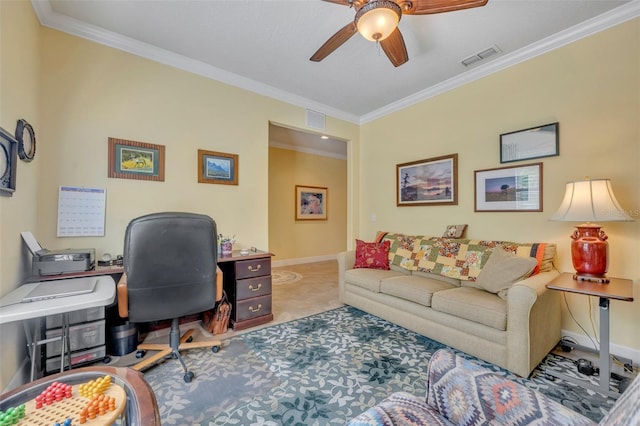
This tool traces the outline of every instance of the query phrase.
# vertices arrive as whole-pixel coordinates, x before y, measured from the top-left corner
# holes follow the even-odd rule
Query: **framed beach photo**
[[[503,134],[500,135],[500,162],[505,163],[523,160],[555,156],[559,156],[559,123],[557,122],[536,127]]]
[[[147,143],[114,138],[108,138],[109,147],[108,158],[108,176],[114,178],[156,181],[164,181],[165,167],[165,146]]]
[[[325,187],[295,185],[295,220],[327,220],[328,200],[328,189]]]
[[[238,155],[204,150],[198,150],[198,183],[220,184],[231,185],[238,185]]]
[[[474,211],[479,212],[541,212],[543,208],[542,201],[543,197],[542,163],[532,163],[519,166],[480,170],[474,172],[475,202]]]
[[[457,205],[457,165],[458,153],[449,155],[400,164],[396,165],[396,182],[397,206],[452,205]]]

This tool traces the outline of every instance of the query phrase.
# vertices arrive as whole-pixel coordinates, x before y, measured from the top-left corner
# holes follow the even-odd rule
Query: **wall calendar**
[[[104,236],[105,229],[106,189],[78,187],[63,186],[59,187],[58,208],[57,237],[84,236]]]

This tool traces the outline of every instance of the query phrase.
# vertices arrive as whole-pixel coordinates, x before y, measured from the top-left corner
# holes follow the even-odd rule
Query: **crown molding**
[[[362,125],[421,102],[510,67],[602,31],[636,18],[640,15],[640,0],[632,0],[632,1],[610,11],[562,31],[508,54],[503,55],[489,62],[409,96],[366,114],[360,117],[360,124]]]
[[[255,93],[303,108],[311,109],[354,124],[362,125],[439,95],[520,63],[640,16],[640,0],[632,0],[624,5],[518,50],[500,57],[421,91],[366,114],[359,116],[335,108],[212,66],[100,28],[54,12],[51,7],[49,1],[31,0],[32,7],[42,25],[119,50],[211,79]]]
[[[359,125],[359,116],[311,100],[257,81],[232,73],[210,65],[154,46],[80,21],[76,19],[54,12],[51,7],[49,1],[30,0],[41,25],[141,57],[208,78],[293,105],[314,110],[339,119]]]

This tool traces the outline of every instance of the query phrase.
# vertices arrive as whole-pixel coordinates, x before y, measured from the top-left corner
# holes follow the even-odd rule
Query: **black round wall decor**
[[[28,162],[32,161],[35,155],[36,149],[36,140],[35,133],[32,126],[24,119],[18,119],[15,135],[16,139],[18,142],[18,155],[23,161]]]

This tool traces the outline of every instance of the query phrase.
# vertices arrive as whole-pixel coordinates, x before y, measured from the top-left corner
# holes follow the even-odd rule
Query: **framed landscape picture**
[[[437,157],[396,165],[396,184],[397,206],[434,205],[457,205],[457,154]]]
[[[500,137],[500,162],[504,163],[530,159],[547,157],[559,155],[559,122],[549,124],[499,135]]]
[[[537,212],[542,211],[543,188],[542,181],[542,163],[533,163],[519,166],[481,170],[475,171],[474,183],[475,189],[475,203],[474,212]]]
[[[328,189],[325,187],[295,185],[295,220],[327,220],[328,198]]]
[[[198,150],[198,183],[204,183],[234,185],[238,185],[238,155],[204,150]]]
[[[109,147],[108,158],[108,176],[114,178],[118,178],[139,180],[164,181],[165,165],[165,147],[160,145],[114,138],[108,138]]]

